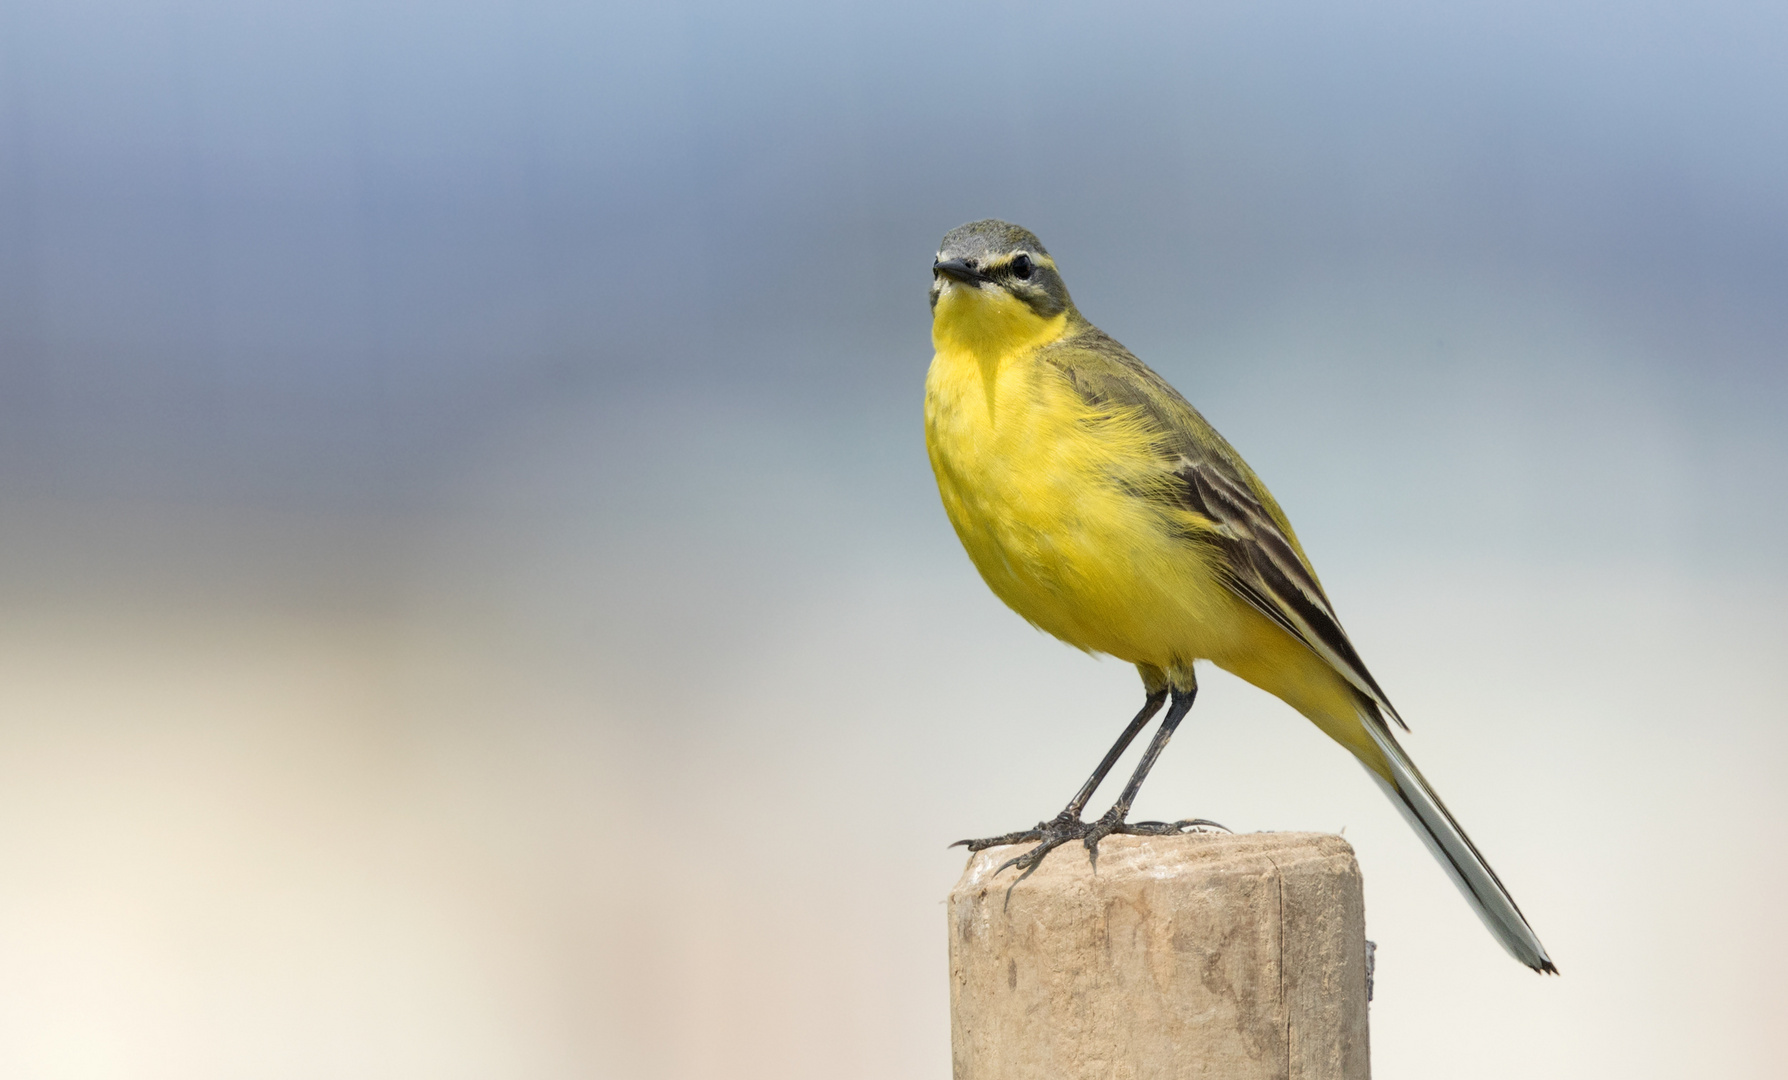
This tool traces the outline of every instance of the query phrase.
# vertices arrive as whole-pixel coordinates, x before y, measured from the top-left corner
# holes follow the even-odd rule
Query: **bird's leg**
[[[1180,723],[1191,708],[1196,695],[1196,685],[1183,691],[1176,688],[1173,692],[1173,701],[1157,732],[1115,804],[1101,818],[1087,826],[1082,839],[1096,871],[1097,844],[1109,834],[1162,835],[1178,833],[1190,828],[1224,827],[1205,819],[1189,819],[1171,823],[1153,821],[1129,823],[1126,818],[1143,782]]]
[[[1149,693],[1143,707],[1120,735],[1092,774],[1063,811],[1053,819],[1040,822],[1035,828],[982,839],[958,841],[950,846],[965,846],[971,851],[1009,844],[1042,842],[1042,846],[1030,853],[1035,856],[1035,861],[1027,866],[1027,872],[1040,862],[1043,855],[1060,844],[1083,835],[1086,825],[1079,819],[1084,807],[1108,773],[1144,726],[1149,722],[1167,699],[1168,691],[1163,688]]]
[[[1174,691],[1174,703],[1138,768],[1114,808],[1096,822],[1086,823],[1079,817],[1089,799],[1135,737],[1160,708],[1168,696],[1167,688],[1151,690],[1142,710],[1137,714],[1066,808],[1053,819],[1040,822],[1036,828],[985,839],[958,841],[973,851],[1006,844],[1033,843],[1033,848],[1005,862],[995,871],[996,875],[1015,866],[1023,871],[1006,890],[1007,903],[1015,886],[1033,873],[1051,851],[1074,838],[1085,840],[1096,871],[1097,841],[1112,832],[1163,835],[1206,826],[1223,827],[1204,819],[1189,819],[1174,823],[1154,822],[1127,823],[1123,820],[1142,782],[1174,730],[1190,708],[1196,690]]]
[[[1205,827],[1224,828],[1206,819],[1189,819],[1171,823],[1153,821],[1130,823],[1125,820],[1142,783],[1180,722],[1191,708],[1196,692],[1195,686],[1185,690],[1172,689],[1172,706],[1113,808],[1092,824],[1081,820],[1080,815],[1092,795],[1119,758],[1168,697],[1168,688],[1151,690],[1142,710],[1137,714],[1066,808],[1054,818],[1039,823],[1035,828],[984,839],[958,841],[954,846],[967,846],[972,852],[1007,844],[1032,843],[1036,846],[1000,865],[995,875],[1015,866],[1023,871],[1007,890],[1008,903],[1012,889],[1036,870],[1048,853],[1072,839],[1083,839],[1096,870],[1097,843],[1109,834],[1165,835]]]
[[[1164,688],[1151,692],[1148,696],[1143,707],[1117,739],[1095,770],[1065,809],[1058,816],[1058,820],[1077,820],[1097,788],[1137,735],[1167,699],[1168,691]]]

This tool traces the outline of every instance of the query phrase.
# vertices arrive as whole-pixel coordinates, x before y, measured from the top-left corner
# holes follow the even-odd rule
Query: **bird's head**
[[[989,218],[960,226],[945,234],[934,262],[930,301],[933,314],[933,339],[940,349],[953,346],[979,353],[1011,351],[1058,336],[1075,309],[1050,255],[1033,233],[1015,225]]]

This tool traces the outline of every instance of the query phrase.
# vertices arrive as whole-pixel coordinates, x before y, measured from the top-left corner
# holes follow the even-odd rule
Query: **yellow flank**
[[[1176,483],[1143,416],[1119,408],[1090,405],[1068,380],[1061,365],[1043,361],[1039,351],[1086,326],[1071,309],[1046,318],[1003,290],[949,282],[936,297],[933,325],[934,358],[927,379],[925,435],[946,513],[975,565],[995,595],[1035,626],[1080,649],[1111,655],[1138,665],[1144,677],[1189,690],[1195,661],[1208,660],[1287,702],[1383,776],[1390,776],[1382,752],[1363,727],[1356,693],[1328,662],[1223,585],[1217,551],[1197,538],[1215,527],[1209,519],[1164,500],[1138,496]]]

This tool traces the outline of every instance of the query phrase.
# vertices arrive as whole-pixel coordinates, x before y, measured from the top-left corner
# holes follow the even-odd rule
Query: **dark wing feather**
[[[1377,705],[1406,728],[1347,637],[1285,517],[1263,485],[1233,449],[1178,392],[1115,341],[1089,325],[1079,333],[1044,352],[1043,357],[1055,365],[1089,404],[1138,415],[1158,434],[1163,467],[1176,480],[1165,488],[1178,507],[1203,516],[1212,526],[1200,538],[1214,545],[1222,557],[1226,587],[1318,654],[1354,686],[1364,700]],[[1152,490],[1146,497],[1163,497]]]
[[[1240,478],[1228,476],[1211,460],[1181,459],[1173,473],[1184,481],[1187,507],[1216,523],[1217,544],[1224,554],[1227,587],[1317,652],[1361,692],[1407,729],[1352,645],[1309,566],[1279,529],[1253,491],[1238,482]]]

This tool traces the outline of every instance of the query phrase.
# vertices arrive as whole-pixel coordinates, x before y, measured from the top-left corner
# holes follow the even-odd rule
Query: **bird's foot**
[[[1036,843],[1030,850],[1003,863],[995,872],[995,876],[1015,866],[1023,871],[1013,885],[1032,874],[1050,851],[1072,840],[1084,837],[1091,826],[1080,820],[1077,814],[1065,810],[1054,818],[1039,823],[1036,828],[985,839],[959,841],[973,852],[996,846],[1023,843]]]
[[[1128,822],[1119,807],[1114,807],[1094,822],[1081,821],[1077,815],[1065,810],[1055,818],[1040,822],[1035,828],[983,839],[959,841],[950,846],[966,846],[972,853],[996,846],[1025,843],[1035,843],[1031,849],[1001,864],[994,876],[1016,866],[1023,872],[1008,887],[1005,900],[1008,904],[1012,889],[1035,871],[1050,852],[1071,840],[1081,839],[1096,873],[1097,845],[1106,836],[1113,834],[1140,835],[1169,835],[1212,828],[1228,831],[1223,825],[1201,818],[1185,819],[1171,823],[1158,821]]]
[[[1229,831],[1224,825],[1203,818],[1185,819],[1174,822],[1149,821],[1129,822],[1125,820],[1126,812],[1115,805],[1096,821],[1086,826],[1082,839],[1095,874],[1099,842],[1108,835],[1172,835],[1187,832],[1201,832],[1210,829]]]

